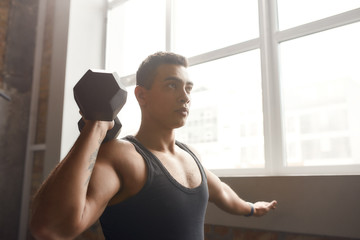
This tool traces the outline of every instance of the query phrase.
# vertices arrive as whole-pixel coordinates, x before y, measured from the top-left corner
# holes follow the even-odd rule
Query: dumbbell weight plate
[[[89,69],[73,88],[74,96],[76,102],[84,118],[90,120],[101,120],[110,121],[114,119],[126,102],[127,94],[126,87],[124,86],[115,72],[108,72],[101,70],[95,70]]]

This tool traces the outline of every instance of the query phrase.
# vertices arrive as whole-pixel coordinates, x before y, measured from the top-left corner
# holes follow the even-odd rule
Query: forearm
[[[219,208],[231,214],[238,215],[247,215],[251,213],[251,205],[247,202],[242,199],[226,184],[222,182],[221,181],[222,193],[219,199],[219,200],[214,202]]]
[[[240,198],[229,186],[222,182],[221,183],[222,193],[218,195],[220,196],[215,203],[218,207],[227,212],[233,214],[238,215],[251,216],[255,216],[259,217],[264,215],[268,213],[271,209],[275,209],[277,204],[276,200],[269,202],[259,201],[254,203],[250,203]]]
[[[68,154],[62,162],[54,170],[35,196],[32,208],[32,218],[31,223],[33,227],[39,229],[44,228],[54,230],[54,232],[58,231],[66,235],[66,231],[73,232],[73,229],[80,224],[83,213],[86,206],[86,197],[89,180],[96,160],[97,153],[104,135],[104,130],[96,124],[84,126],[81,134]]]

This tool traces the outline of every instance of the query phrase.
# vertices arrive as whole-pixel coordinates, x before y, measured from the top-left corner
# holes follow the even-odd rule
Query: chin
[[[181,128],[181,127],[185,126],[186,121],[182,121],[184,122],[181,122],[175,125],[174,128],[175,129]]]

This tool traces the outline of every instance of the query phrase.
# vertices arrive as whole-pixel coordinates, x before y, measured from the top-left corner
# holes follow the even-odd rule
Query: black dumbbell
[[[114,127],[108,131],[103,141],[104,142],[116,138],[119,134],[122,126],[119,119],[118,120],[117,115],[126,102],[127,96],[127,92],[125,87],[121,82],[117,74],[100,70],[93,70],[89,69],[73,88],[74,96],[76,102],[84,118],[88,120],[116,121]],[[84,127],[85,123],[81,118],[78,123],[78,127],[80,131]]]

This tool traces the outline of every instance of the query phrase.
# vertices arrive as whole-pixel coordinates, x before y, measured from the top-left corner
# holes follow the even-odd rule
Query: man
[[[101,145],[107,131],[113,127],[114,122],[84,120],[86,123],[79,137],[65,159],[61,161],[42,186],[34,198],[31,228],[33,235],[39,239],[72,239],[84,231],[100,218],[104,234],[107,239],[160,239],[202,240],[205,211],[208,201],[214,202],[218,207],[232,214],[261,216],[276,207],[276,201],[251,204],[244,201],[228,186],[201,165],[198,154],[187,146],[176,141],[174,130],[184,125],[189,113],[190,96],[193,85],[186,72],[187,60],[183,57],[174,53],[159,52],[148,57],[140,66],[137,73],[137,84],[135,94],[141,109],[142,117],[141,126],[135,136],[129,136],[121,140],[113,140]]]

